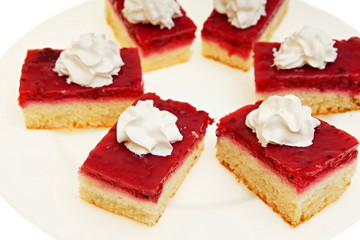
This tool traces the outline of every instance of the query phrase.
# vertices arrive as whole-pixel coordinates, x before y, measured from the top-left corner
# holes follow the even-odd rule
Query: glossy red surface
[[[18,101],[20,106],[23,107],[29,102],[34,101],[45,101],[72,99],[101,99],[112,98],[116,99],[121,98],[136,98],[142,95],[144,91],[139,55],[137,49],[133,48],[121,49],[120,53],[125,64],[121,69],[118,75],[113,77],[113,84],[106,86],[95,88],[81,86],[73,83],[69,84],[66,81],[66,77],[59,77],[57,73],[53,71],[56,61],[62,50],[57,50],[46,48],[37,50],[29,50],[22,68],[22,72],[20,80],[19,95]]]
[[[191,44],[195,38],[196,26],[190,18],[186,16],[186,12],[182,9],[183,16],[177,17],[173,19],[175,26],[170,29],[165,28],[161,29],[160,26],[155,26],[151,24],[133,24],[127,21],[122,14],[122,10],[124,7],[124,0],[109,0],[113,7],[115,11],[118,15],[127,28],[128,32],[132,38],[138,45],[141,49],[143,55],[148,55],[156,52],[160,52],[175,48],[186,45]]]
[[[300,68],[285,70],[278,70],[273,64],[273,48],[278,49],[281,43],[268,43],[262,42],[255,45],[254,67],[256,88],[257,92],[265,92],[278,91],[290,89],[316,89],[322,92],[325,91],[336,91],[347,92],[350,94],[360,94],[360,66],[358,63],[360,60],[360,38],[354,37],[348,40],[336,41],[335,46],[337,49],[338,55],[335,62],[327,64],[325,69],[321,69],[313,68],[307,65]]]
[[[163,186],[171,174],[175,172],[194,148],[204,137],[208,124],[213,122],[205,111],[198,111],[192,106],[188,104],[171,100],[162,100],[156,95],[152,93],[147,93],[138,100],[145,100],[149,99],[154,100],[154,106],[162,110],[169,111],[178,117],[177,125],[183,137],[182,141],[173,143],[173,151],[171,155],[164,157],[148,154],[140,156],[128,150],[123,143],[119,144],[116,139],[116,124],[90,153],[80,170],[81,173],[125,191],[135,197],[145,200],[156,202],[162,193]]]
[[[234,54],[238,55],[244,58],[248,58],[253,49],[254,43],[259,40],[278,12],[280,8],[285,1],[283,0],[268,0],[266,6],[266,11],[267,15],[260,18],[257,24],[248,28],[244,29],[240,29],[233,26],[228,22],[228,17],[224,14],[220,14],[214,10],[205,22],[201,34],[203,40],[214,42],[222,48],[227,50],[227,51],[230,56]]]
[[[358,153],[357,149],[358,143],[357,139],[345,132],[334,127],[323,121],[316,129],[312,146],[306,147],[294,147],[269,144],[265,147],[262,147],[257,138],[255,133],[245,125],[246,114],[259,107],[260,101],[254,105],[248,105],[226,116],[221,119],[216,132],[217,136],[226,136],[231,138],[244,147],[256,158],[260,160],[264,165],[289,182],[300,193],[307,189],[312,184],[322,179],[335,170],[338,166],[343,166],[355,160]]]

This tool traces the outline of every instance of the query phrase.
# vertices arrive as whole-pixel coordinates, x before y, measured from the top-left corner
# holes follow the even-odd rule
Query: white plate
[[[0,60],[0,86],[7,86],[0,89],[0,169],[0,191],[3,196],[15,209],[32,222],[56,238],[67,239],[215,239],[239,236],[244,239],[301,239],[305,238],[326,239],[341,231],[360,218],[360,176],[356,174],[350,187],[340,199],[307,222],[294,229],[290,227],[267,206],[235,180],[233,176],[218,163],[215,156],[215,126],[211,126],[206,137],[206,147],[199,161],[193,168],[177,193],[172,200],[156,227],[148,227],[133,221],[104,211],[86,203],[79,199],[77,191],[77,171],[89,152],[107,131],[106,129],[65,131],[27,130],[24,126],[22,114],[17,102],[20,71],[27,49],[48,47],[63,48],[82,33],[89,32],[104,34],[109,38],[115,40],[112,31],[106,24],[103,11],[103,1],[92,0],[65,12],[39,26],[17,42]],[[164,98],[170,98],[189,102],[200,109],[206,110],[216,119],[242,106],[255,101],[252,69],[248,74],[202,57],[199,34],[202,24],[211,11],[212,5],[211,0],[194,1],[181,1],[181,3],[198,26],[197,38],[193,47],[193,55],[190,61],[173,67],[144,74],[144,78],[146,91],[154,91]],[[347,38],[358,34],[355,30],[328,14],[313,8],[298,0],[292,0],[286,17],[271,40],[279,41],[304,25],[310,25],[323,28],[333,38]],[[356,121],[360,116],[360,111],[333,115],[322,118],[359,138],[360,128]]]

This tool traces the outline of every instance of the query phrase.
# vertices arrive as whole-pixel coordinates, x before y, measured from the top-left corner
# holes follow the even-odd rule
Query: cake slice
[[[26,58],[22,68],[18,98],[19,104],[22,109],[25,120],[26,127],[30,129],[88,128],[97,127],[111,127],[116,122],[119,115],[122,111],[133,103],[144,91],[139,55],[137,49],[133,48],[125,48],[116,50],[123,60],[124,64],[118,74],[111,77],[112,84],[96,87],[83,86],[67,81],[68,76],[60,76],[54,70],[56,62],[60,55],[64,50],[45,48],[41,49],[28,50]]]
[[[118,142],[119,135],[124,125],[121,119],[129,117],[120,116],[118,124],[112,128],[90,153],[88,157],[79,170],[80,196],[86,201],[106,210],[129,218],[148,225],[155,225],[163,213],[170,199],[175,193],[186,176],[199,157],[204,147],[204,138],[207,127],[212,121],[206,112],[197,110],[189,104],[172,100],[163,100],[153,93],[146,93],[134,104],[137,108],[139,102],[143,104],[147,101],[152,101],[154,107],[172,114],[177,118],[176,125],[183,139],[172,143],[172,151],[167,155],[158,155],[154,152],[142,153],[135,153],[127,142]],[[148,138],[152,142],[156,140],[157,131],[150,131],[150,137],[139,137],[141,141]],[[162,151],[164,144],[156,144]],[[147,125],[148,120],[142,124]],[[127,132],[132,131],[128,127]],[[136,136],[140,136],[139,130]],[[155,124],[156,121],[149,125]],[[135,148],[139,146],[135,144]]]
[[[281,22],[287,11],[289,0],[267,0],[265,7],[265,15],[262,15],[258,22],[254,25],[243,28],[238,27],[231,24],[227,14],[219,13],[215,8],[204,24],[201,32],[202,42],[202,54],[206,57],[210,58],[236,68],[246,71],[253,66],[253,48],[256,41],[265,41],[269,40],[273,33]],[[222,4],[229,3],[231,1],[218,1]],[[252,11],[247,8],[244,5],[244,7],[245,11]],[[240,10],[243,6],[238,6]]]
[[[158,25],[154,25],[150,23],[131,23],[124,15],[123,11],[126,0],[106,0],[106,20],[113,30],[115,35],[120,43],[121,47],[134,47],[138,48],[141,56],[142,71],[146,72],[174,65],[179,63],[188,61],[191,55],[190,47],[195,37],[196,26],[191,19],[187,16],[185,11],[180,8],[181,12],[181,16],[177,16],[172,19],[174,24],[172,27],[163,27]],[[165,1],[160,1],[155,9],[167,7],[163,2]],[[138,5],[135,13],[139,14],[140,10]],[[163,10],[159,10],[159,12],[165,12],[169,10],[164,9]],[[154,13],[149,13],[146,15],[154,15]],[[151,5],[156,3],[156,1],[153,3],[148,3]]]
[[[285,95],[291,93],[301,98],[304,104],[310,106],[314,115],[321,114],[337,113],[360,109],[360,69],[357,63],[360,59],[360,38],[353,37],[347,40],[335,40],[334,46],[337,50],[337,56],[334,62],[330,62],[322,69],[313,67],[306,64],[300,67],[289,69],[279,69],[274,63],[274,50],[280,49],[281,43],[275,42],[271,43],[267,42],[260,42],[255,45],[254,67],[256,91],[256,94],[259,99],[265,99],[272,95]]]
[[[311,145],[303,147],[284,145],[269,143],[265,146],[258,138],[256,133],[247,126],[247,119],[249,114],[260,107],[263,102],[260,101],[253,105],[245,106],[221,119],[216,130],[217,140],[216,148],[218,160],[255,194],[283,218],[286,222],[295,227],[307,220],[340,197],[349,185],[356,168],[358,150],[357,152],[358,140],[347,133],[325,122],[320,120],[318,125],[314,130],[314,135]],[[275,139],[280,130],[274,125],[269,126],[270,137]],[[273,115],[272,121],[280,120],[280,111]],[[291,143],[297,136],[297,132],[293,137],[286,137]],[[281,111],[285,110],[283,106]],[[280,139],[287,139],[282,137]]]

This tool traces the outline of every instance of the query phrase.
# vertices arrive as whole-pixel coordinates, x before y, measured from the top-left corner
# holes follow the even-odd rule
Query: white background
[[[35,0],[29,1],[25,0],[15,1],[9,1],[1,0],[0,15],[0,57],[20,38],[38,25],[50,18],[68,9],[85,2],[85,0],[61,0],[57,1],[45,0]],[[9,206],[7,202],[0,196],[0,239],[26,239],[49,240],[53,238],[48,235],[25,219]],[[302,0],[307,3],[330,13],[337,17],[359,31],[360,31],[360,19],[359,8],[360,4],[353,0]],[[352,240],[359,239],[360,233],[360,220],[348,229],[334,237],[333,240]]]

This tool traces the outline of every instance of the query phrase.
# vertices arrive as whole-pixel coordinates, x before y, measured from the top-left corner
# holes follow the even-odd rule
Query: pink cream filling
[[[103,104],[110,103],[116,101],[134,101],[138,98],[120,97],[100,97],[96,99],[92,99],[72,98],[57,99],[51,100],[53,99],[46,100],[48,99],[34,100],[29,100],[25,102],[21,105],[22,108],[26,108],[33,105],[44,105],[44,106],[48,104],[51,105],[63,104],[80,103],[84,104],[103,103]]]

